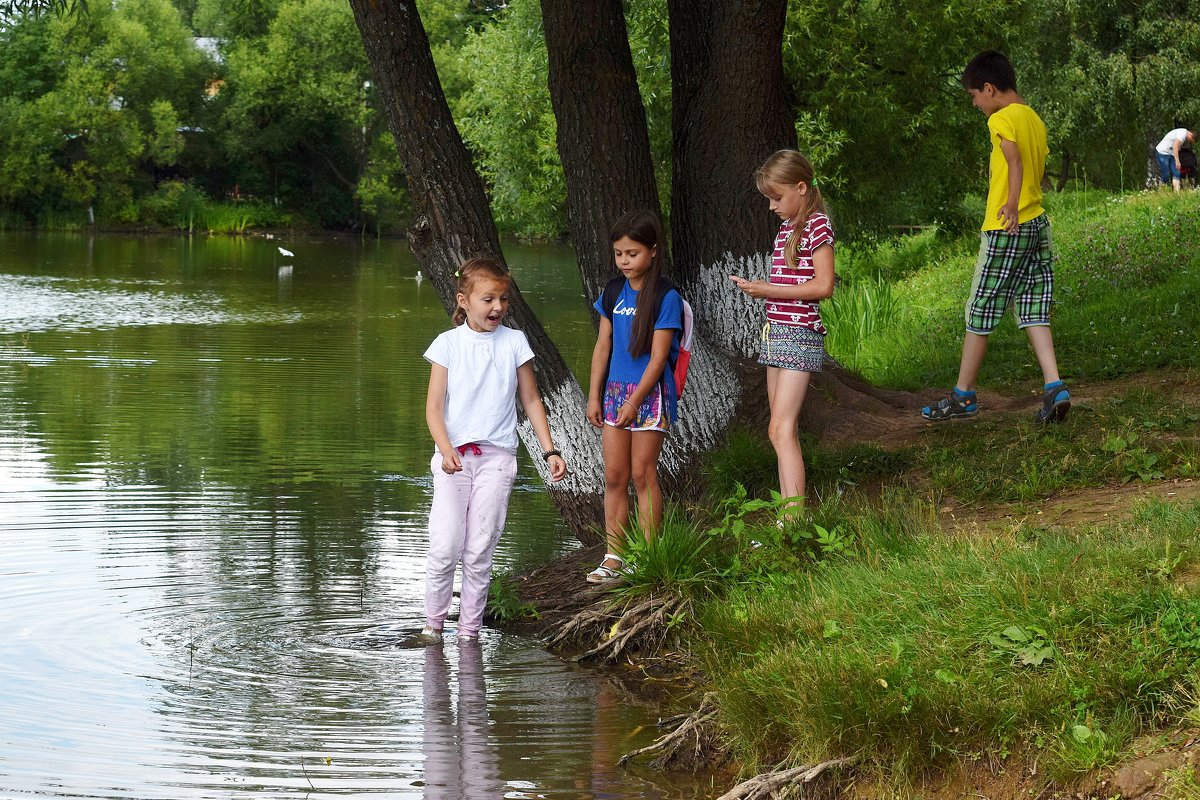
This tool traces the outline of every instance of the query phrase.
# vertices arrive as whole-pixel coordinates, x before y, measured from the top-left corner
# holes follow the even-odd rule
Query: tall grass
[[[1054,333],[1060,368],[1071,378],[1116,377],[1149,368],[1193,364],[1200,340],[1200,230],[1193,222],[1200,211],[1200,193],[1152,192],[1119,196],[1091,190],[1047,196],[1047,206],[1059,259],[1056,268]],[[972,278],[978,239],[976,234],[941,245],[927,233],[870,254],[856,254],[847,259],[848,279],[829,304],[830,352],[874,382],[899,388],[946,387],[956,376],[963,331],[963,311]],[[1040,375],[1023,333],[1008,319],[993,333],[981,378],[984,387],[1009,389],[1040,384]],[[889,302],[872,304],[855,296],[882,292],[870,284],[874,274],[890,285]],[[852,297],[844,304],[853,311],[839,314],[837,295],[844,292]],[[848,337],[835,333],[834,323],[851,328]],[[916,256],[929,259],[922,269],[912,268]]]
[[[1200,507],[1147,506],[1131,523],[1085,532],[1042,532],[1033,544],[1020,537],[990,540],[947,537],[926,505],[916,500],[908,511],[895,503],[883,515],[867,507],[844,512],[859,532],[854,557],[825,560],[803,580],[739,586],[698,610],[704,631],[702,661],[719,694],[722,715],[751,766],[766,766],[785,760],[810,763],[835,754],[860,753],[879,766],[911,772],[959,755],[1029,747],[1063,776],[1104,764],[1121,752],[1136,732],[1169,722],[1189,705],[1182,691],[1200,663],[1200,636],[1194,628],[1200,601],[1180,578],[1199,559]]]

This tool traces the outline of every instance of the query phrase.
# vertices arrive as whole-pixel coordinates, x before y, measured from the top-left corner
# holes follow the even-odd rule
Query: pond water
[[[3,234],[0,239],[0,791],[3,797],[216,798],[303,796],[668,798],[702,796],[701,789],[614,767],[618,755],[652,740],[656,710],[633,703],[605,678],[560,662],[530,639],[486,628],[478,646],[404,647],[404,639],[420,627],[430,442],[424,423],[425,347],[449,322],[430,284],[420,281],[405,243]],[[569,248],[512,246],[508,254],[525,292],[577,372],[587,365],[593,337]],[[498,570],[525,569],[574,547],[522,451],[521,471],[496,560]]]

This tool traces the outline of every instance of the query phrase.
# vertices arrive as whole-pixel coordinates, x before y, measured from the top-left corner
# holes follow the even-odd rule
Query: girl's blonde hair
[[[491,279],[502,282],[511,289],[511,277],[499,262],[490,258],[472,258],[463,263],[457,273],[457,292],[469,298],[471,290],[476,282],[485,279]],[[460,304],[456,304],[452,317],[454,325],[458,326],[466,323],[466,309]]]
[[[785,245],[784,254],[786,264],[793,269],[796,265],[796,254],[804,225],[814,213],[825,213],[826,209],[820,190],[815,184],[814,170],[808,159],[797,150],[783,149],[772,154],[754,174],[755,185],[764,196],[771,197],[772,188],[779,186],[794,186],[803,182],[808,188],[805,199],[792,222],[793,228]]]

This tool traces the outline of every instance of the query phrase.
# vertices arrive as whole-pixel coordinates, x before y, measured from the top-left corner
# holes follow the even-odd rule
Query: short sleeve
[[[514,366],[519,367],[533,359],[535,355],[528,342],[526,334],[522,331],[514,330],[515,336],[513,340]]]
[[[813,217],[807,231],[807,238],[810,251],[814,251],[825,245],[833,245],[835,237],[829,218],[822,213]]]
[[[424,358],[430,362],[436,364],[449,368],[451,355],[448,337],[448,332],[444,332],[437,337],[424,353]]]
[[[655,329],[683,329],[682,316],[682,297],[677,290],[671,289],[664,296],[661,303],[658,317],[655,323]]]
[[[603,291],[592,306],[598,312],[600,316],[611,320],[611,315],[605,312],[603,305]]]
[[[992,134],[1004,140],[1015,142],[1017,138],[1015,126],[1012,121],[1007,115],[1000,112],[995,112],[988,119],[988,127]]]

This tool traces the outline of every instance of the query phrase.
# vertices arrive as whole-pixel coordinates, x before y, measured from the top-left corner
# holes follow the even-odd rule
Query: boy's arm
[[[999,210],[997,218],[1002,221],[1004,230],[1009,233],[1016,233],[1019,224],[1018,211],[1023,178],[1023,167],[1018,146],[1014,142],[1000,137],[1000,146],[1008,168],[1008,190],[1007,201]]]
[[[1172,148],[1177,171],[1181,171],[1182,167],[1180,157],[1180,153],[1182,142],[1180,139],[1176,139],[1173,144]]]

